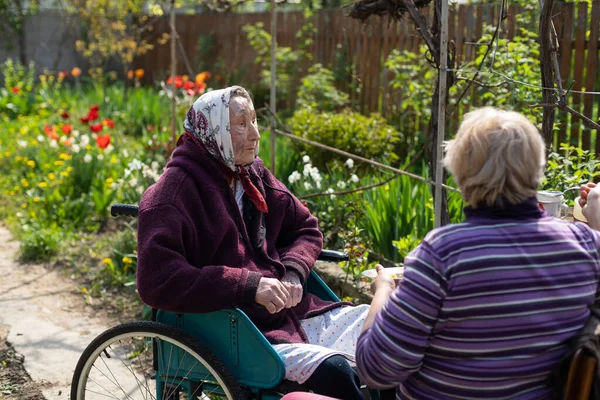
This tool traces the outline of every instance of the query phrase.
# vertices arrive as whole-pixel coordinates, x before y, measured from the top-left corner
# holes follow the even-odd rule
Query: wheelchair
[[[91,342],[81,355],[74,372],[71,388],[71,400],[107,399],[177,400],[181,399],[278,400],[286,393],[294,391],[306,391],[300,384],[284,380],[285,372],[283,360],[243,311],[235,308],[202,314],[186,314],[154,310],[152,321],[138,321],[121,324],[102,333]],[[340,301],[313,269],[305,285],[305,290],[326,300]],[[138,207],[134,205],[118,204],[111,207],[111,214],[115,216],[124,215],[137,216]],[[342,252],[323,250],[319,260],[339,262],[348,259]],[[367,396],[374,400],[379,399],[378,391],[366,391]]]

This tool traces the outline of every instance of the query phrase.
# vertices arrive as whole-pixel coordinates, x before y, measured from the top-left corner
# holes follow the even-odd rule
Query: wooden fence
[[[364,112],[376,111],[388,116],[394,113],[397,105],[403,100],[401,90],[394,90],[389,83],[390,75],[383,64],[393,49],[417,51],[423,43],[408,17],[399,22],[373,17],[366,26],[346,16],[348,10],[320,10],[313,19],[317,31],[314,42],[309,49],[313,57],[312,63],[320,63],[331,68],[337,61],[353,65],[354,77],[340,87],[348,91],[353,82],[360,82],[360,91],[351,91],[351,99],[357,110]],[[215,63],[211,72],[222,76],[226,84],[237,83],[250,86],[258,81],[261,67],[255,63],[256,54],[249,44],[242,29],[244,25],[262,22],[266,30],[270,30],[269,13],[254,14],[210,14],[177,16],[176,25],[183,49],[194,70],[200,61]],[[600,25],[600,0],[593,0],[591,7],[586,3],[558,3],[555,7],[555,22],[560,42],[560,62],[563,85],[577,91],[600,91],[598,83],[598,37]],[[477,43],[482,37],[485,26],[497,26],[500,5],[453,5],[450,11],[449,36],[456,53],[456,66],[475,59],[477,51]],[[168,46],[157,46],[155,50],[136,60],[136,67],[145,68],[147,79],[158,80],[168,77],[170,55]],[[561,116],[556,140],[568,140],[600,151],[600,141],[580,124]],[[279,46],[294,46],[296,34],[306,22],[300,12],[283,12],[278,14],[277,37]],[[524,27],[517,17],[519,13],[532,12],[511,4],[501,30],[501,37],[511,39],[521,27],[537,32],[537,18],[524,18],[534,25]],[[573,93],[567,98],[574,108],[593,118],[597,118],[600,105],[600,96]],[[204,54],[204,60],[198,60],[199,41],[206,41],[209,37],[215,41],[210,54]],[[158,35],[169,31],[167,17],[157,21],[154,32]],[[178,52],[178,73],[187,73],[181,52]],[[291,96],[284,100],[286,107],[293,107],[295,99]],[[470,105],[477,106],[477,98]],[[299,65],[300,70],[308,65]]]

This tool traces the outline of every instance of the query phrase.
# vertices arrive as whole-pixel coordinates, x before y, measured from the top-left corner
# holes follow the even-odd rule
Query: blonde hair
[[[492,107],[485,107],[466,114],[454,139],[446,142],[443,164],[454,176],[455,181],[460,189],[464,200],[474,207],[483,204],[502,207],[506,203],[517,204],[535,195],[542,175],[545,162],[544,142],[537,128],[525,117],[519,113],[497,109]]]

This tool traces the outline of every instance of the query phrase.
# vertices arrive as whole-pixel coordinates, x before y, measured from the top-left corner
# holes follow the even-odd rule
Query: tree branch
[[[477,83],[476,79],[477,79],[480,73],[484,63],[489,53],[490,53],[494,43],[497,38],[501,25],[502,21],[506,18],[506,0],[502,0],[500,12],[497,25],[495,30],[482,59],[479,64],[476,71],[463,91],[456,102],[454,107],[448,115],[452,116],[459,106],[461,101],[464,97],[470,88],[473,83]],[[479,86],[484,87],[493,87],[491,86],[486,86],[479,83]],[[502,82],[503,85],[506,82]]]
[[[469,78],[457,77],[456,80],[465,81],[470,82],[480,87],[487,88],[496,88],[500,87],[504,85],[508,85],[509,82],[505,81],[500,82],[496,84],[488,84]],[[451,113],[449,113],[450,116],[454,112],[454,108]]]
[[[539,20],[540,61],[541,75],[542,95],[543,103],[548,104],[555,103],[554,88],[555,79],[555,74],[552,57],[553,47],[550,34],[552,23],[552,12],[554,4],[554,0],[545,0],[543,4]],[[543,111],[542,126],[541,132],[545,142],[552,146],[555,107],[544,107]]]
[[[440,63],[439,56],[439,52],[438,45],[435,40],[428,26],[426,20],[423,16],[418,10],[413,0],[402,0],[402,1],[410,15],[414,24],[415,24],[416,28],[420,33],[425,42],[428,47],[430,52],[436,63],[438,67]]]
[[[600,125],[588,117],[581,113],[566,105],[561,106],[560,104],[552,103],[540,103],[528,106],[531,108],[538,108],[542,107],[547,108],[557,108],[563,111],[565,111],[581,119],[585,125],[591,129],[596,129],[594,130],[600,131]]]

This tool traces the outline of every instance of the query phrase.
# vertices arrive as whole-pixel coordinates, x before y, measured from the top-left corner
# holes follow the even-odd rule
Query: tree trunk
[[[439,90],[439,83],[436,81],[435,89],[433,94],[431,104],[431,116],[429,126],[430,145],[429,150],[430,158],[429,167],[430,177],[435,177],[437,168],[438,166],[436,162],[438,145],[437,140],[438,118]],[[447,198],[447,193],[445,189],[442,189],[442,199],[441,216],[440,220],[442,226],[446,225],[450,223]],[[435,201],[435,187],[431,186],[432,193]],[[446,180],[447,175],[444,171],[444,183]]]
[[[551,22],[554,0],[545,0],[542,6],[542,11],[540,15],[539,31],[540,49],[541,83],[544,88],[554,88],[554,76],[552,56],[551,26]],[[555,115],[555,107],[543,107],[542,131],[542,135],[548,150],[553,146],[553,131]],[[555,95],[553,90],[544,89],[542,93],[542,103],[547,104],[555,104],[556,100]]]
[[[438,112],[440,88],[439,85],[439,75],[440,71],[438,67],[438,74],[434,91],[432,96],[431,107],[431,114],[429,126],[430,147],[429,148],[430,161],[429,165],[430,177],[435,178],[438,166],[436,162],[438,146],[437,138],[438,124]],[[440,19],[441,5],[440,1],[448,1],[446,0],[436,0],[434,4],[434,13],[432,21],[431,30],[433,37],[433,43],[439,59],[440,49],[440,43],[441,23]],[[448,208],[447,194],[446,190],[442,189],[441,224],[443,226],[449,224],[450,220]],[[447,73],[446,93],[449,93],[449,89],[454,83],[454,73],[451,72],[454,67],[454,61],[449,52],[448,55],[447,65],[450,72]],[[443,178],[444,184],[448,175],[444,170]],[[435,187],[431,187],[435,204]],[[445,101],[447,106],[448,101],[446,96]]]

